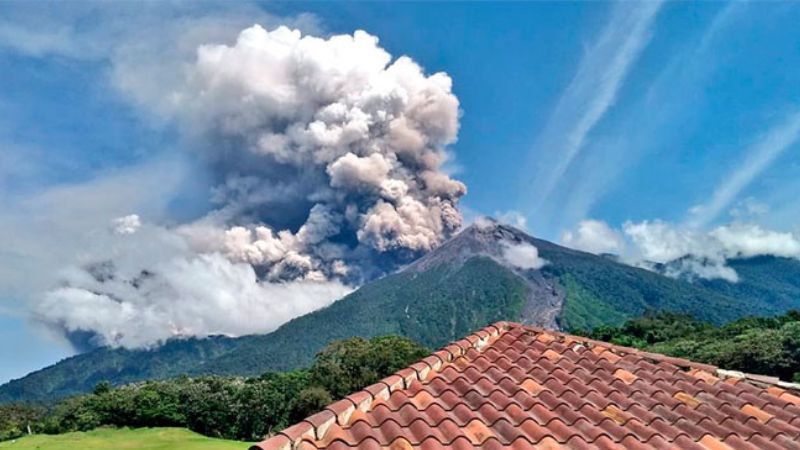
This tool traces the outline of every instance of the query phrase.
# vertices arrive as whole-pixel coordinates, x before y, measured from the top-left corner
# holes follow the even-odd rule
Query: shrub
[[[16,438],[26,434],[29,426],[34,427],[41,420],[44,413],[43,408],[17,404],[0,405],[0,441]]]
[[[333,402],[332,396],[325,388],[318,386],[313,386],[300,391],[291,403],[289,418],[291,422],[299,422],[310,415],[320,411]]]

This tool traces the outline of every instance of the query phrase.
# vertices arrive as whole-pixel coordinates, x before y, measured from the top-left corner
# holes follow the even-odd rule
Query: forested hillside
[[[742,299],[751,299],[760,306],[768,309],[758,315],[778,314],[787,310],[800,308],[800,260],[795,259],[770,256],[760,256],[751,258],[730,260],[728,264],[737,272],[740,280],[736,283],[730,283],[720,279],[710,280],[698,280],[694,283],[729,296]]]
[[[719,324],[749,315],[771,315],[785,312],[790,306],[777,306],[758,298],[744,298],[745,293],[737,291],[724,292],[715,284],[710,285],[696,284],[667,277],[657,273],[619,263],[607,258],[569,249],[541,240],[533,240],[540,253],[549,263],[540,270],[546,275],[554,279],[565,291],[566,295],[560,320],[561,329],[589,329],[603,325],[619,325],[629,318],[637,317],[649,310],[681,312],[706,321]],[[790,307],[800,307],[800,296],[797,296]],[[797,272],[800,277],[800,267]]]

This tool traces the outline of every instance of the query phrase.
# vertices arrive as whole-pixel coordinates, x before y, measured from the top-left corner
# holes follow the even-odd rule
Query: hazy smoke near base
[[[525,242],[519,243],[515,243],[504,241],[501,255],[508,263],[520,269],[535,270],[542,268],[548,262],[538,255],[538,249],[533,245]]]
[[[321,39],[282,26],[269,32],[257,24],[242,31],[234,44],[201,44],[194,60],[183,65],[179,83],[156,86],[121,81],[120,89],[144,109],[177,126],[186,142],[210,170],[217,186],[210,195],[216,209],[197,221],[167,228],[145,223],[135,214],[114,220],[106,237],[111,244],[63,273],[60,285],[48,293],[36,308],[38,318],[71,334],[95,333],[95,344],[134,347],[148,346],[173,336],[236,335],[269,331],[295,316],[317,309],[347,292],[351,286],[395,268],[436,247],[461,226],[462,217],[456,205],[467,189],[441,169],[448,158],[446,146],[456,141],[459,124],[459,102],[451,91],[451,79],[444,73],[427,74],[409,57],[394,58],[378,45],[378,39],[362,31]],[[123,81],[136,78],[136,73],[124,73]]]

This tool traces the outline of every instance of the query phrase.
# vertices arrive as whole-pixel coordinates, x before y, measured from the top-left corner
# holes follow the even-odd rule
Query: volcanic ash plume
[[[210,197],[216,208],[198,221],[158,231],[180,242],[175,251],[147,266],[123,263],[127,254],[97,255],[97,261],[82,266],[83,275],[70,274],[59,289],[50,292],[39,311],[45,320],[72,332],[97,332],[102,344],[140,346],[174,335],[235,334],[269,331],[285,320],[331,301],[304,301],[299,309],[284,304],[295,301],[298,292],[314,295],[313,283],[336,284],[326,295],[341,295],[343,283],[351,286],[390,270],[434,248],[462,225],[457,203],[467,189],[441,169],[448,157],[446,146],[456,140],[460,105],[444,72],[426,76],[421,67],[407,57],[394,58],[378,45],[378,39],[364,32],[321,39],[282,26],[270,32],[257,25],[242,31],[233,45],[200,45],[193,61],[182,66],[181,84],[125,92],[139,105],[176,125],[191,149],[213,174],[216,185]],[[147,227],[130,216],[114,223],[117,239],[144,239],[137,230]],[[90,304],[94,310],[131,318],[129,325],[115,320],[113,330],[77,311]],[[215,288],[212,292],[198,293],[186,279],[202,280]],[[248,312],[260,315],[260,325],[242,325]],[[98,277],[98,262],[112,273]],[[137,268],[124,275],[118,272],[125,266]],[[303,283],[302,288],[288,289],[289,283]],[[225,320],[223,311],[236,311]]]
[[[327,278],[349,272],[358,280],[364,267],[374,256],[388,252],[408,256],[432,249],[462,224],[455,204],[465,192],[465,186],[440,170],[446,158],[445,146],[455,140],[458,128],[458,101],[451,92],[451,80],[443,73],[425,76],[421,68],[406,56],[393,61],[388,53],[378,46],[378,39],[363,32],[322,40],[282,27],[270,32],[256,25],[243,31],[234,45],[207,45],[200,47],[185,85],[159,104],[159,109],[175,119],[198,142],[208,143],[196,147],[215,170],[220,182],[214,197],[221,205],[219,215],[224,223],[237,225],[226,230],[220,251],[233,260],[265,267],[270,279]]]

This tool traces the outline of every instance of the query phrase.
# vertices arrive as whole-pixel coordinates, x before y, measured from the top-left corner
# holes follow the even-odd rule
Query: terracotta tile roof
[[[486,328],[377,383],[351,395],[254,447],[250,450],[345,448],[438,449],[444,448],[633,449],[659,448],[686,449],[800,449],[800,395],[792,384],[779,383],[777,379],[722,370],[712,366],[502,321]]]

